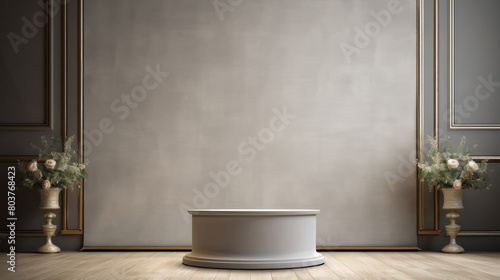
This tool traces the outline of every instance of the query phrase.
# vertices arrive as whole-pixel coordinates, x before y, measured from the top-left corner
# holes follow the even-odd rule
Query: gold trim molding
[[[83,41],[82,36],[82,23],[83,19],[82,14],[82,0],[77,1],[78,8],[77,23],[77,69],[77,124],[77,139],[78,163],[83,163],[82,150],[83,121],[82,110],[83,103],[82,88],[82,45]],[[77,195],[77,203],[76,207],[77,211],[77,229],[68,229],[68,223],[69,212],[68,201],[68,191],[64,189],[63,196],[62,219],[62,228],[59,234],[66,235],[83,235],[83,182],[82,180],[76,189]],[[67,93],[68,69],[67,71],[68,55],[67,49],[68,43],[68,28],[68,18],[67,14],[68,10],[68,0],[63,0],[62,5],[61,28],[62,36],[61,48],[62,56],[62,82],[61,80],[62,93],[67,104]],[[67,110],[65,110],[63,117],[64,121],[62,125],[63,138],[67,138]]]
[[[18,160],[25,161],[30,161],[37,158],[37,155],[3,155],[5,156],[0,156],[0,163],[17,163]]]
[[[423,78],[423,44],[424,16],[425,12],[424,5],[424,0],[419,0],[417,9],[418,45],[417,77],[418,99],[417,106],[418,118],[417,130],[418,156],[418,162],[423,162],[423,149],[425,140],[423,136],[424,118],[423,112],[424,110],[424,95],[422,87],[424,83]],[[439,217],[438,196],[436,188],[433,193],[433,228],[429,229],[424,228],[424,208],[423,204],[424,196],[424,186],[421,180],[417,177],[417,235],[438,235],[442,232],[439,228]],[[439,10],[438,0],[434,0],[433,3],[433,87],[433,122],[432,120],[434,138],[438,135],[439,128],[438,123],[438,35],[438,23],[437,19]]]

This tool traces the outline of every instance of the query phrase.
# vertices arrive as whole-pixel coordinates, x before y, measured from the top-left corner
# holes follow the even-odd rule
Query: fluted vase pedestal
[[[447,210],[451,210],[446,214],[446,218],[450,219],[450,224],[445,226],[446,230],[446,235],[450,237],[450,241],[448,245],[447,245],[442,248],[442,252],[449,253],[464,253],[464,248],[456,243],[456,239],[457,235],[460,230],[460,226],[455,221],[461,216],[455,211],[464,208],[462,202],[463,193],[463,189],[446,188],[442,188],[444,200],[442,209]]]
[[[47,210],[43,217],[47,220],[47,224],[42,225],[42,231],[46,238],[46,243],[42,246],[38,248],[37,252],[42,253],[56,253],[62,250],[56,245],[52,243],[52,238],[55,234],[57,227],[57,225],[52,224],[52,219],[56,218],[56,214],[52,213],[51,210],[60,209],[59,202],[59,196],[61,189],[59,188],[49,188],[51,189],[40,190],[40,209]]]

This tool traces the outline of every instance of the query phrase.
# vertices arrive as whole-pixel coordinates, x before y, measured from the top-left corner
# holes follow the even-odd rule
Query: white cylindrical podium
[[[194,209],[188,211],[192,216],[192,252],[184,256],[183,263],[187,265],[203,267],[241,269],[264,269],[293,268],[319,265],[324,263],[324,257],[316,251],[316,215],[320,210],[308,209]]]

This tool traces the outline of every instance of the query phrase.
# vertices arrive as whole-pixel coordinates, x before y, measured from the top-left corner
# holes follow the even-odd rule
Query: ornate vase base
[[[449,244],[442,248],[442,252],[449,253],[462,253],[464,252],[464,248],[457,244]]]
[[[42,253],[56,253],[61,251],[61,249],[57,246],[53,244],[51,239],[54,235],[56,231],[57,227],[56,225],[53,225],[51,221],[57,216],[49,210],[48,209],[46,214],[44,214],[44,218],[47,219],[47,223],[48,224],[42,225],[42,231],[46,238],[46,244],[38,248],[37,252]]]
[[[57,253],[61,251],[61,249],[57,246],[53,244],[46,244],[38,248],[37,252],[40,253]]]

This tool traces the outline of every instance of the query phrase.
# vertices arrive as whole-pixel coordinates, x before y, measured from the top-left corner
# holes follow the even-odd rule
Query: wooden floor
[[[326,263],[320,266],[296,269],[276,270],[229,270],[207,269],[185,266],[181,264],[182,256],[188,252],[64,252],[50,255],[31,253],[25,253],[17,254],[15,273],[8,271],[6,262],[2,261],[0,279],[40,280],[44,279],[59,280],[96,279],[100,280],[117,279],[192,279],[281,279],[285,280],[294,279],[465,279],[500,279],[500,253],[466,253],[457,255],[432,252],[321,252],[325,257]]]

